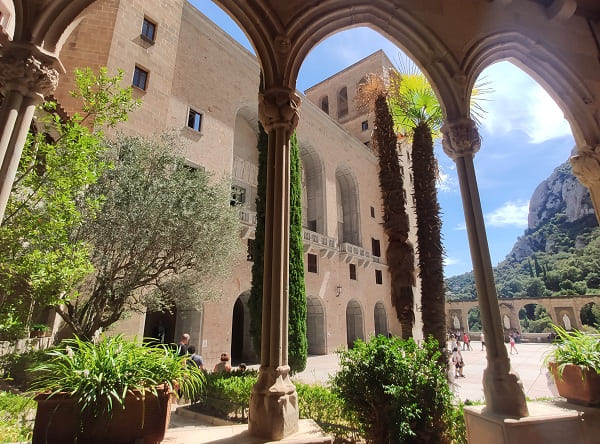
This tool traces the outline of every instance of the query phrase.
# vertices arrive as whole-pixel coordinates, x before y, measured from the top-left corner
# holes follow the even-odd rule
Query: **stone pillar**
[[[480,138],[474,122],[469,119],[462,119],[454,122],[446,123],[442,129],[444,150],[456,163],[467,229],[483,329],[485,336],[487,364],[483,377],[483,385],[487,411],[500,415],[514,417],[522,417],[529,416],[525,397],[518,375],[511,370],[509,358],[503,342],[503,329],[498,302],[478,189],[473,162],[474,154],[480,149]]]
[[[43,101],[44,97],[53,93],[58,83],[58,71],[53,66],[58,62],[55,57],[45,54],[32,45],[9,44],[8,48],[3,48],[2,55],[0,59],[0,82],[5,99],[0,115],[0,223],[3,218],[29,128],[37,105]]]
[[[248,429],[252,435],[270,440],[280,440],[289,435],[298,431],[298,406],[296,388],[289,378],[288,351],[289,218],[290,158],[289,139],[298,122],[297,110],[300,100],[293,90],[284,88],[271,88],[259,94],[259,117],[268,135],[267,181],[266,197],[264,263],[261,345],[261,363],[258,380],[253,389],[251,396]]]
[[[597,145],[593,148],[587,145],[579,146],[576,154],[570,158],[571,165],[574,173],[581,183],[589,189],[597,218],[600,222],[600,145]]]

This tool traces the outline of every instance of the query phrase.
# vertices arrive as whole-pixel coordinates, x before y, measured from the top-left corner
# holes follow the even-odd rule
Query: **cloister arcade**
[[[255,49],[263,76],[259,91],[259,118],[269,135],[265,251],[265,276],[260,376],[252,395],[249,429],[252,434],[278,440],[298,429],[297,394],[288,376],[287,355],[287,319],[289,171],[289,137],[298,123],[300,100],[295,91],[297,74],[305,57],[318,42],[335,32],[353,26],[369,26],[385,35],[413,59],[430,81],[442,106],[445,124],[442,130],[444,151],[456,162],[483,326],[486,337],[488,363],[483,382],[487,411],[497,415],[520,418],[530,414],[517,375],[511,372],[507,353],[502,341],[502,316],[494,284],[473,159],[480,147],[479,133],[469,114],[469,100],[475,79],[489,64],[508,59],[534,77],[559,104],[571,126],[578,148],[571,160],[575,174],[589,188],[597,215],[600,211],[600,119],[598,109],[600,90],[600,72],[598,68],[600,4],[595,0],[484,0],[423,2],[414,0],[327,0],[316,2],[289,0],[284,2],[217,0],[245,32]],[[14,19],[0,36],[0,81],[5,97],[0,117],[0,219],[4,212],[35,106],[53,93],[62,72],[60,53],[63,44],[93,0],[2,0],[0,4]],[[344,225],[353,223],[344,217]]]

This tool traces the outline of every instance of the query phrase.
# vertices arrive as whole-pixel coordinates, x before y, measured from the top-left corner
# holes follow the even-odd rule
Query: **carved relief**
[[[281,127],[287,128],[290,133],[296,128],[299,118],[298,111],[300,103],[300,98],[295,92],[289,89],[277,89],[273,88],[259,94],[259,118],[266,131],[276,128]]]
[[[480,148],[480,137],[474,122],[469,119],[462,119],[454,122],[446,123],[441,130],[443,134],[442,146],[446,154],[453,159],[470,155],[474,155]]]
[[[593,184],[596,184],[600,182],[600,145],[593,148],[588,146],[580,147],[577,154],[571,157],[570,160],[572,167],[574,173],[583,184],[589,187]]]
[[[0,83],[3,89],[16,89],[27,95],[38,95],[47,96],[53,94],[58,84],[59,76],[58,70],[53,67],[53,63],[48,63],[37,58],[31,54],[24,57],[18,55],[18,54],[4,54],[0,59]]]

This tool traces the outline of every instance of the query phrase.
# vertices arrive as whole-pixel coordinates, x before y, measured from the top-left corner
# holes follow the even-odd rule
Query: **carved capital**
[[[266,131],[269,131],[276,128],[286,128],[290,135],[298,124],[299,116],[298,112],[300,103],[300,98],[293,90],[284,88],[272,88],[259,94],[259,118]]]
[[[471,119],[461,119],[456,121],[447,123],[441,128],[443,136],[442,145],[445,152],[448,156],[455,160],[460,157],[474,154],[479,151],[481,142],[479,134],[475,124]]]
[[[27,96],[39,96],[43,99],[45,97],[53,94],[58,84],[59,76],[59,71],[54,67],[55,59],[44,60],[30,53],[24,53],[21,51],[12,51],[8,50],[0,58],[0,84],[4,90],[16,90]]]
[[[577,178],[587,187],[600,184],[600,145],[598,145],[594,148],[587,146],[579,147],[577,154],[573,155],[570,159],[573,171]]]

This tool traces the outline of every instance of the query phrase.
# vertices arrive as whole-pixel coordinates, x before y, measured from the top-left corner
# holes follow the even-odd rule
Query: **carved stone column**
[[[525,396],[518,375],[511,370],[509,358],[503,340],[503,330],[483,216],[473,162],[474,154],[480,149],[480,138],[474,122],[469,119],[462,119],[454,122],[446,123],[442,129],[444,152],[456,162],[473,266],[473,269],[480,307],[482,325],[485,336],[487,364],[483,377],[483,385],[487,411],[504,416],[517,417],[529,416]]]
[[[5,97],[4,104],[0,113],[0,222],[2,221],[29,128],[37,105],[43,101],[44,97],[53,93],[58,83],[59,74],[55,66],[57,59],[43,53],[31,45],[23,45],[13,44],[3,49],[0,59],[0,84]]]
[[[571,165],[574,173],[583,185],[589,189],[597,218],[600,222],[600,144],[593,148],[586,145],[578,148],[578,152],[570,158]]]
[[[268,149],[265,226],[264,267],[261,344],[261,363],[258,380],[253,389],[251,396],[248,428],[251,434],[269,440],[279,440],[298,431],[298,402],[294,384],[290,381],[288,361],[288,293],[289,271],[289,210],[290,160],[289,139],[298,122],[298,108],[300,100],[293,90],[281,88],[271,88],[259,94],[259,117],[268,135]]]

